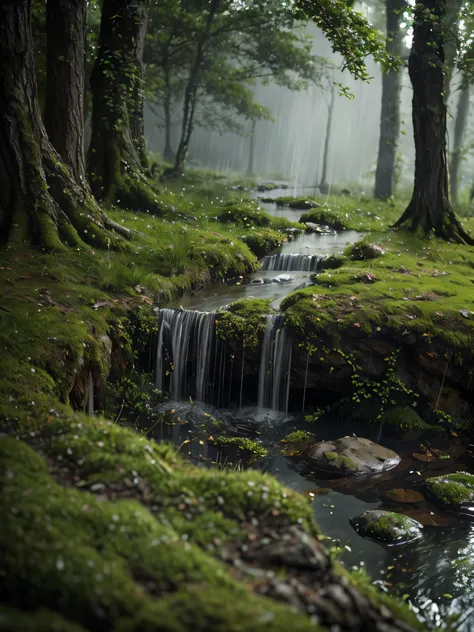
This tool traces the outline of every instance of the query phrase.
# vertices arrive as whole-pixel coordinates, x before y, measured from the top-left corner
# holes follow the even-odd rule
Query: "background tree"
[[[327,179],[328,166],[329,162],[329,154],[331,131],[335,107],[337,92],[336,84],[332,81],[332,85],[329,86],[330,96],[328,103],[328,113],[322,163],[322,170],[319,187],[321,193],[326,194],[329,192],[329,187]]]
[[[463,146],[469,111],[470,87],[470,80],[467,74],[463,73],[460,86],[455,119],[453,142],[453,149],[451,153],[449,169],[450,179],[450,189],[452,200],[455,206],[458,202],[458,198],[460,177],[461,165],[464,153]]]
[[[396,157],[400,131],[400,109],[401,75],[400,68],[387,70],[382,76],[382,93],[379,146],[375,178],[375,189],[374,194],[376,198],[381,199],[391,197],[394,193],[395,185]],[[403,11],[406,6],[405,0],[386,0],[386,44],[387,52],[391,55],[401,57],[403,53],[403,43],[404,34],[400,26],[403,16]]]
[[[144,121],[144,97],[143,54],[147,21],[147,10],[148,0],[103,0],[98,53],[91,77],[92,99],[92,126],[91,139],[88,155],[88,168],[92,190],[96,198],[109,205],[118,204],[127,208],[160,212],[157,195],[146,176],[147,158],[143,131]]]
[[[311,81],[319,81],[327,61],[311,54],[311,41],[301,31],[294,28],[298,23],[288,7],[274,0],[261,0],[241,6],[227,0],[217,0],[210,4],[194,0],[185,4],[175,3],[167,12],[167,4],[154,4],[151,10],[151,29],[147,39],[146,59],[148,63],[147,74],[156,88],[154,103],[163,107],[165,131],[165,152],[167,159],[171,154],[171,104],[181,109],[180,125],[181,129],[174,168],[175,173],[182,172],[193,130],[197,126],[211,128],[220,132],[229,131],[247,134],[246,120],[269,118],[269,112],[254,100],[254,88],[257,83],[273,82],[291,89],[301,89]]]
[[[14,2],[2,0],[0,4],[0,122],[0,237],[4,242],[10,238],[22,239],[49,250],[62,249],[65,243],[76,247],[87,243],[97,246],[113,246],[117,242],[108,230],[111,224],[97,206],[86,188],[79,185],[50,142],[41,117],[38,101],[30,16],[31,0],[23,0]],[[64,33],[57,36],[69,37]]]
[[[440,238],[472,244],[474,239],[464,231],[449,201],[446,147],[446,107],[444,99],[444,46],[443,27],[446,8],[443,0],[423,0],[415,6],[413,42],[409,60],[409,74],[413,89],[412,114],[416,157],[413,195],[407,208],[395,226],[399,227],[406,222],[412,230],[418,230],[426,235],[433,233]]]

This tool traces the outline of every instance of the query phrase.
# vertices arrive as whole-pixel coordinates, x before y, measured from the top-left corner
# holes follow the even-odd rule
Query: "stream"
[[[196,463],[247,466],[209,444],[199,431],[199,422],[211,416],[239,432],[261,440],[270,450],[270,455],[253,465],[272,474],[287,486],[307,496],[312,505],[315,518],[323,533],[339,543],[342,550],[340,559],[347,568],[364,567],[374,583],[406,600],[432,628],[439,628],[449,615],[459,616],[455,629],[464,632],[474,632],[474,522],[441,512],[437,507],[426,500],[419,504],[403,505],[383,501],[383,492],[396,488],[420,490],[424,478],[454,471],[472,470],[472,460],[463,453],[461,441],[454,436],[449,438],[420,431],[401,435],[375,425],[361,425],[349,418],[308,424],[296,410],[288,400],[292,350],[286,358],[266,358],[265,343],[262,351],[258,399],[260,406],[246,406],[251,397],[242,397],[243,381],[238,405],[238,394],[223,394],[220,382],[218,394],[210,392],[209,383],[216,382],[215,372],[219,373],[218,356],[224,353],[212,339],[214,323],[212,312],[240,298],[250,297],[270,299],[276,309],[284,297],[298,287],[308,283],[312,267],[318,265],[311,258],[344,251],[347,244],[356,242],[362,236],[354,230],[335,234],[303,234],[276,250],[272,265],[307,269],[261,270],[249,276],[230,283],[215,283],[168,306],[165,319],[169,331],[161,334],[159,345],[163,345],[167,334],[173,341],[175,376],[170,377],[170,398],[177,400],[163,405],[161,409],[172,423],[162,423],[152,428],[149,435],[158,440],[170,440]],[[401,464],[389,472],[366,478],[327,479],[320,474],[303,472],[297,458],[283,455],[279,442],[286,434],[299,429],[313,432],[317,441],[338,438],[353,434],[366,437],[393,450],[402,457]],[[409,515],[425,525],[422,538],[412,543],[390,547],[361,537],[351,527],[349,520],[367,510],[380,507]],[[420,443],[445,450],[452,456],[448,459],[425,463],[415,460],[411,454],[420,451]],[[269,213],[297,221],[303,211],[279,208],[270,202],[262,205]],[[286,343],[279,329],[270,330],[274,348]],[[194,354],[197,358],[192,361],[195,381],[191,390],[185,368]],[[191,311],[189,316],[173,318],[173,307]],[[261,195],[276,197],[294,192],[278,189]],[[221,381],[225,386],[231,377],[221,363]],[[164,373],[164,359],[158,353],[157,367],[161,377]],[[269,383],[266,377],[268,361],[275,376]],[[471,563],[464,568],[459,560],[471,558]],[[166,387],[160,376],[157,386]],[[271,392],[269,398],[261,389]],[[213,365],[214,379],[210,374]]]

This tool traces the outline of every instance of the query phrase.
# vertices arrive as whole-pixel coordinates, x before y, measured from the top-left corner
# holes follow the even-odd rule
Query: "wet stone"
[[[414,490],[399,488],[401,489],[393,489],[383,494],[384,498],[391,501],[403,504],[417,504],[422,502],[426,499],[421,493]]]
[[[312,445],[305,456],[315,468],[339,476],[358,476],[374,474],[389,470],[398,465],[400,458],[396,453],[365,438],[351,437],[347,437],[333,441],[320,442]]]
[[[470,474],[465,472],[458,472],[427,479],[425,482],[426,489],[430,497],[445,509],[462,513],[469,515],[474,516],[474,474]]]
[[[415,520],[404,515],[392,512],[381,510],[369,510],[360,515],[359,517],[351,519],[351,524],[359,535],[390,544],[397,544],[406,543],[418,539],[422,534],[423,526]]]

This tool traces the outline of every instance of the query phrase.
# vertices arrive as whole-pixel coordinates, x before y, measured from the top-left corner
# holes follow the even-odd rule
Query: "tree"
[[[144,119],[143,53],[147,21],[147,10],[148,0],[103,0],[98,53],[91,77],[92,101],[92,128],[91,141],[88,153],[88,169],[92,190],[96,198],[103,201],[108,205],[117,204],[127,208],[160,212],[160,207],[156,193],[146,175],[147,160],[143,129]]]
[[[321,193],[327,194],[329,190],[329,186],[327,180],[327,174],[329,159],[329,152],[331,131],[334,112],[337,93],[336,85],[334,82],[331,88],[331,95],[328,104],[328,115],[324,147],[322,173],[319,186]]]
[[[87,15],[87,0],[72,0],[68,2],[61,0],[48,0],[46,8],[47,54],[47,84],[44,122],[50,141],[78,182],[85,182],[84,137],[84,89],[85,61],[84,46]]]
[[[446,8],[443,0],[423,0],[415,6],[413,42],[409,58],[409,74],[413,89],[412,112],[415,147],[415,171],[413,195],[407,208],[394,227],[400,227],[406,222],[413,231],[419,230],[424,235],[434,234],[438,237],[459,242],[474,244],[474,240],[462,227],[449,201],[446,147],[446,106],[444,100],[444,55],[443,24]]]
[[[251,129],[249,137],[249,157],[248,166],[246,174],[247,176],[252,177],[255,175],[255,147],[256,133],[257,119],[253,119]]]
[[[108,230],[112,225],[98,207],[86,188],[77,183],[49,140],[41,117],[38,102],[31,25],[31,0],[0,0],[0,128],[0,238],[4,241],[14,238],[24,240],[49,250],[62,249],[66,244],[78,247],[87,243],[96,246],[114,246],[118,243],[113,234]]]
[[[400,70],[396,68],[385,72],[382,77],[382,96],[380,126],[380,133],[377,164],[375,178],[375,198],[382,199],[391,197],[394,193],[395,184],[396,156],[400,130],[400,105],[401,75]],[[405,0],[386,0],[386,47],[389,54],[400,57],[403,49],[403,33],[400,27],[403,11],[406,6]]]
[[[454,131],[453,148],[449,167],[450,181],[450,189],[453,202],[455,206],[458,201],[458,197],[461,163],[463,156],[463,143],[467,122],[469,110],[470,86],[469,77],[463,72],[459,93]]]
[[[147,38],[146,59],[148,63],[147,72],[155,89],[154,103],[162,107],[164,112],[166,158],[170,155],[171,102],[182,110],[180,140],[177,148],[174,172],[182,173],[193,130],[196,126],[211,128],[220,132],[230,131],[246,135],[249,121],[271,118],[270,113],[255,100],[254,88],[257,83],[264,84],[270,81],[291,89],[301,89],[311,81],[318,81],[326,65],[326,61],[311,54],[311,42],[301,31],[295,30],[296,20],[286,5],[275,0],[258,0],[240,5],[230,0],[215,0],[211,2],[192,0],[186,3],[155,3],[151,10],[151,30]]]

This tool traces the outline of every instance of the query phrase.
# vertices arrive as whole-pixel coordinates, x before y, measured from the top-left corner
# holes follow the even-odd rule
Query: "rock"
[[[351,519],[351,524],[356,531],[362,536],[372,538],[390,544],[399,544],[412,541],[421,537],[423,527],[419,522],[401,514],[382,510],[370,510],[365,512],[357,518]]]
[[[385,254],[385,249],[379,245],[370,243],[357,242],[352,248],[350,252],[351,258],[355,260],[369,260],[377,258]]]
[[[252,279],[250,283],[253,284],[264,284],[264,280],[261,278],[254,278],[256,279]]]
[[[271,280],[275,283],[289,283],[293,281],[293,277],[290,275],[286,274],[282,274],[275,277]]]
[[[365,438],[351,437],[347,437],[337,440],[316,443],[310,448],[306,456],[316,468],[339,476],[362,475],[373,474],[388,470],[399,464],[400,458],[396,453]]]
[[[413,490],[407,489],[393,489],[383,494],[384,498],[385,498],[391,501],[403,504],[415,504],[423,502],[425,499],[423,495],[419,492]]]
[[[306,222],[306,231],[308,232],[312,232],[322,234],[336,234],[336,231],[330,228],[329,226],[312,222]]]
[[[474,475],[464,472],[454,473],[427,479],[425,485],[429,495],[439,504],[444,508],[448,510],[459,512],[463,509],[469,510],[470,507],[474,507]]]

